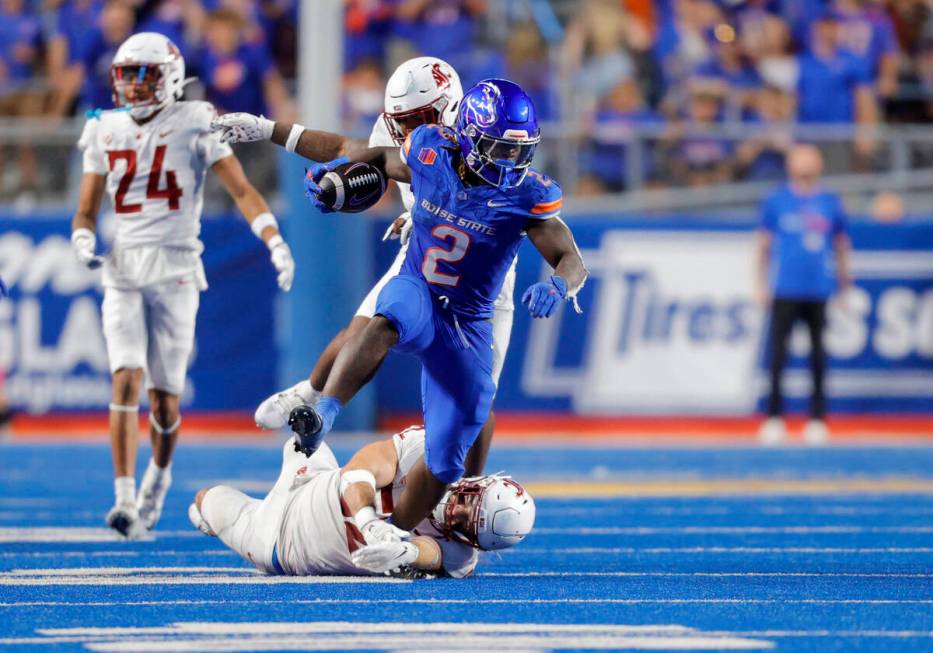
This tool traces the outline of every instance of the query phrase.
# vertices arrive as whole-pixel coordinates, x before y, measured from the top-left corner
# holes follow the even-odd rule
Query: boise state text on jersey
[[[469,187],[462,182],[455,168],[459,154],[455,134],[449,129],[436,125],[422,125],[410,133],[402,149],[402,157],[411,170],[414,205],[411,211],[413,226],[408,252],[401,274],[424,278],[433,294],[449,298],[449,308],[458,315],[470,318],[488,318],[492,316],[494,303],[506,274],[516,255],[529,220],[545,220],[558,216],[562,202],[562,192],[557,182],[532,169],[519,186],[505,191],[485,183]]]

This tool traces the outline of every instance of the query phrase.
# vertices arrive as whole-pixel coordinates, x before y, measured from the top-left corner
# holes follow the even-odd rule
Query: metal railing
[[[634,124],[621,121],[584,128],[568,122],[543,125],[543,140],[536,156],[536,166],[556,178],[571,198],[571,206],[593,212],[682,212],[688,210],[744,211],[781,177],[780,150],[793,141],[813,142],[825,150],[827,183],[854,199],[857,209],[873,194],[883,191],[899,192],[928,212],[927,197],[933,193],[933,125],[883,125],[864,131],[848,125],[799,125],[721,124],[707,127],[676,123]],[[73,205],[80,176],[80,157],[75,146],[84,122],[82,118],[56,122],[34,119],[0,119],[0,156],[4,163],[0,180],[0,208],[19,208],[28,213],[38,208],[59,209]],[[278,193],[276,161],[271,145],[266,151],[251,150],[243,159],[249,175],[264,194],[274,199]],[[17,158],[30,148],[38,158],[38,175],[31,189],[23,188]],[[755,144],[765,143],[770,165],[763,175],[739,155],[743,148],[754,151]],[[208,185],[206,200],[209,206],[226,201],[215,185]],[[362,135],[368,125],[348,128],[349,134]],[[25,191],[33,195],[23,201]]]

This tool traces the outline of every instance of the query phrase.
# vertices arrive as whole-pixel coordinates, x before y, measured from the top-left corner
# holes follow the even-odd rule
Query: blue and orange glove
[[[522,303],[528,307],[530,314],[533,318],[547,318],[552,315],[560,301],[566,297],[567,291],[567,284],[563,278],[553,274],[548,282],[538,282],[529,287],[522,296]]]
[[[313,163],[305,172],[305,195],[320,212],[325,213],[329,213],[334,212],[333,209],[322,203],[318,197],[321,191],[318,184],[325,174],[333,170],[338,166],[348,162],[347,157],[340,157],[327,163]]]

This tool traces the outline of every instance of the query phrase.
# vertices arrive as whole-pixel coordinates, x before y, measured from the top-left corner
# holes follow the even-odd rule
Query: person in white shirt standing
[[[199,293],[208,288],[200,256],[203,246],[199,239],[205,172],[213,169],[255,233],[268,246],[281,290],[290,289],[296,265],[265,200],[247,179],[231,148],[210,132],[210,122],[217,114],[210,103],[181,101],[185,78],[185,63],[175,43],[158,33],[140,33],[129,38],[118,50],[110,67],[115,110],[91,112],[77,146],[83,153],[83,172],[77,209],[72,224],[72,245],[78,261],[93,268],[103,266],[103,325],[113,383],[110,430],[115,479],[115,504],[106,517],[107,524],[128,538],[136,538],[157,524],[171,480],[171,460],[181,421],[179,406],[193,344]],[[138,402],[145,369],[151,411],[149,417],[152,457],[136,495],[135,472],[138,441]],[[96,254],[96,218],[105,192],[110,200],[117,224],[111,251],[104,256]]]
[[[301,125],[276,122],[246,113],[228,113],[214,120],[213,127],[225,142],[245,142],[269,140],[310,160],[329,161],[352,154],[357,148],[401,146],[408,134],[421,124],[436,124],[452,126],[455,122],[463,92],[458,73],[444,60],[427,56],[410,59],[397,67],[386,84],[383,113],[376,119],[368,143],[325,132],[310,130]],[[349,324],[335,336],[318,359],[309,378],[265,399],[255,412],[256,424],[265,430],[285,427],[292,410],[301,405],[315,405],[341,348],[353,335],[365,328],[374,315],[377,297],[387,282],[398,273],[405,258],[411,225],[410,211],[414,200],[409,184],[399,183],[400,195],[406,210],[391,225],[383,239],[400,238],[401,246],[393,263],[364,299]],[[498,384],[510,340],[514,309],[515,261],[513,261],[495,303],[493,320],[493,381]],[[491,414],[467,457],[465,474],[476,476],[482,474],[495,426],[495,414]]]

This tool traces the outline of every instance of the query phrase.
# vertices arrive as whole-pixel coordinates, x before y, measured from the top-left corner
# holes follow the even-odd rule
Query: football
[[[324,204],[338,212],[353,213],[364,211],[376,204],[386,190],[386,180],[381,170],[367,163],[358,162],[341,164],[323,176],[319,183],[321,190],[319,198]]]

